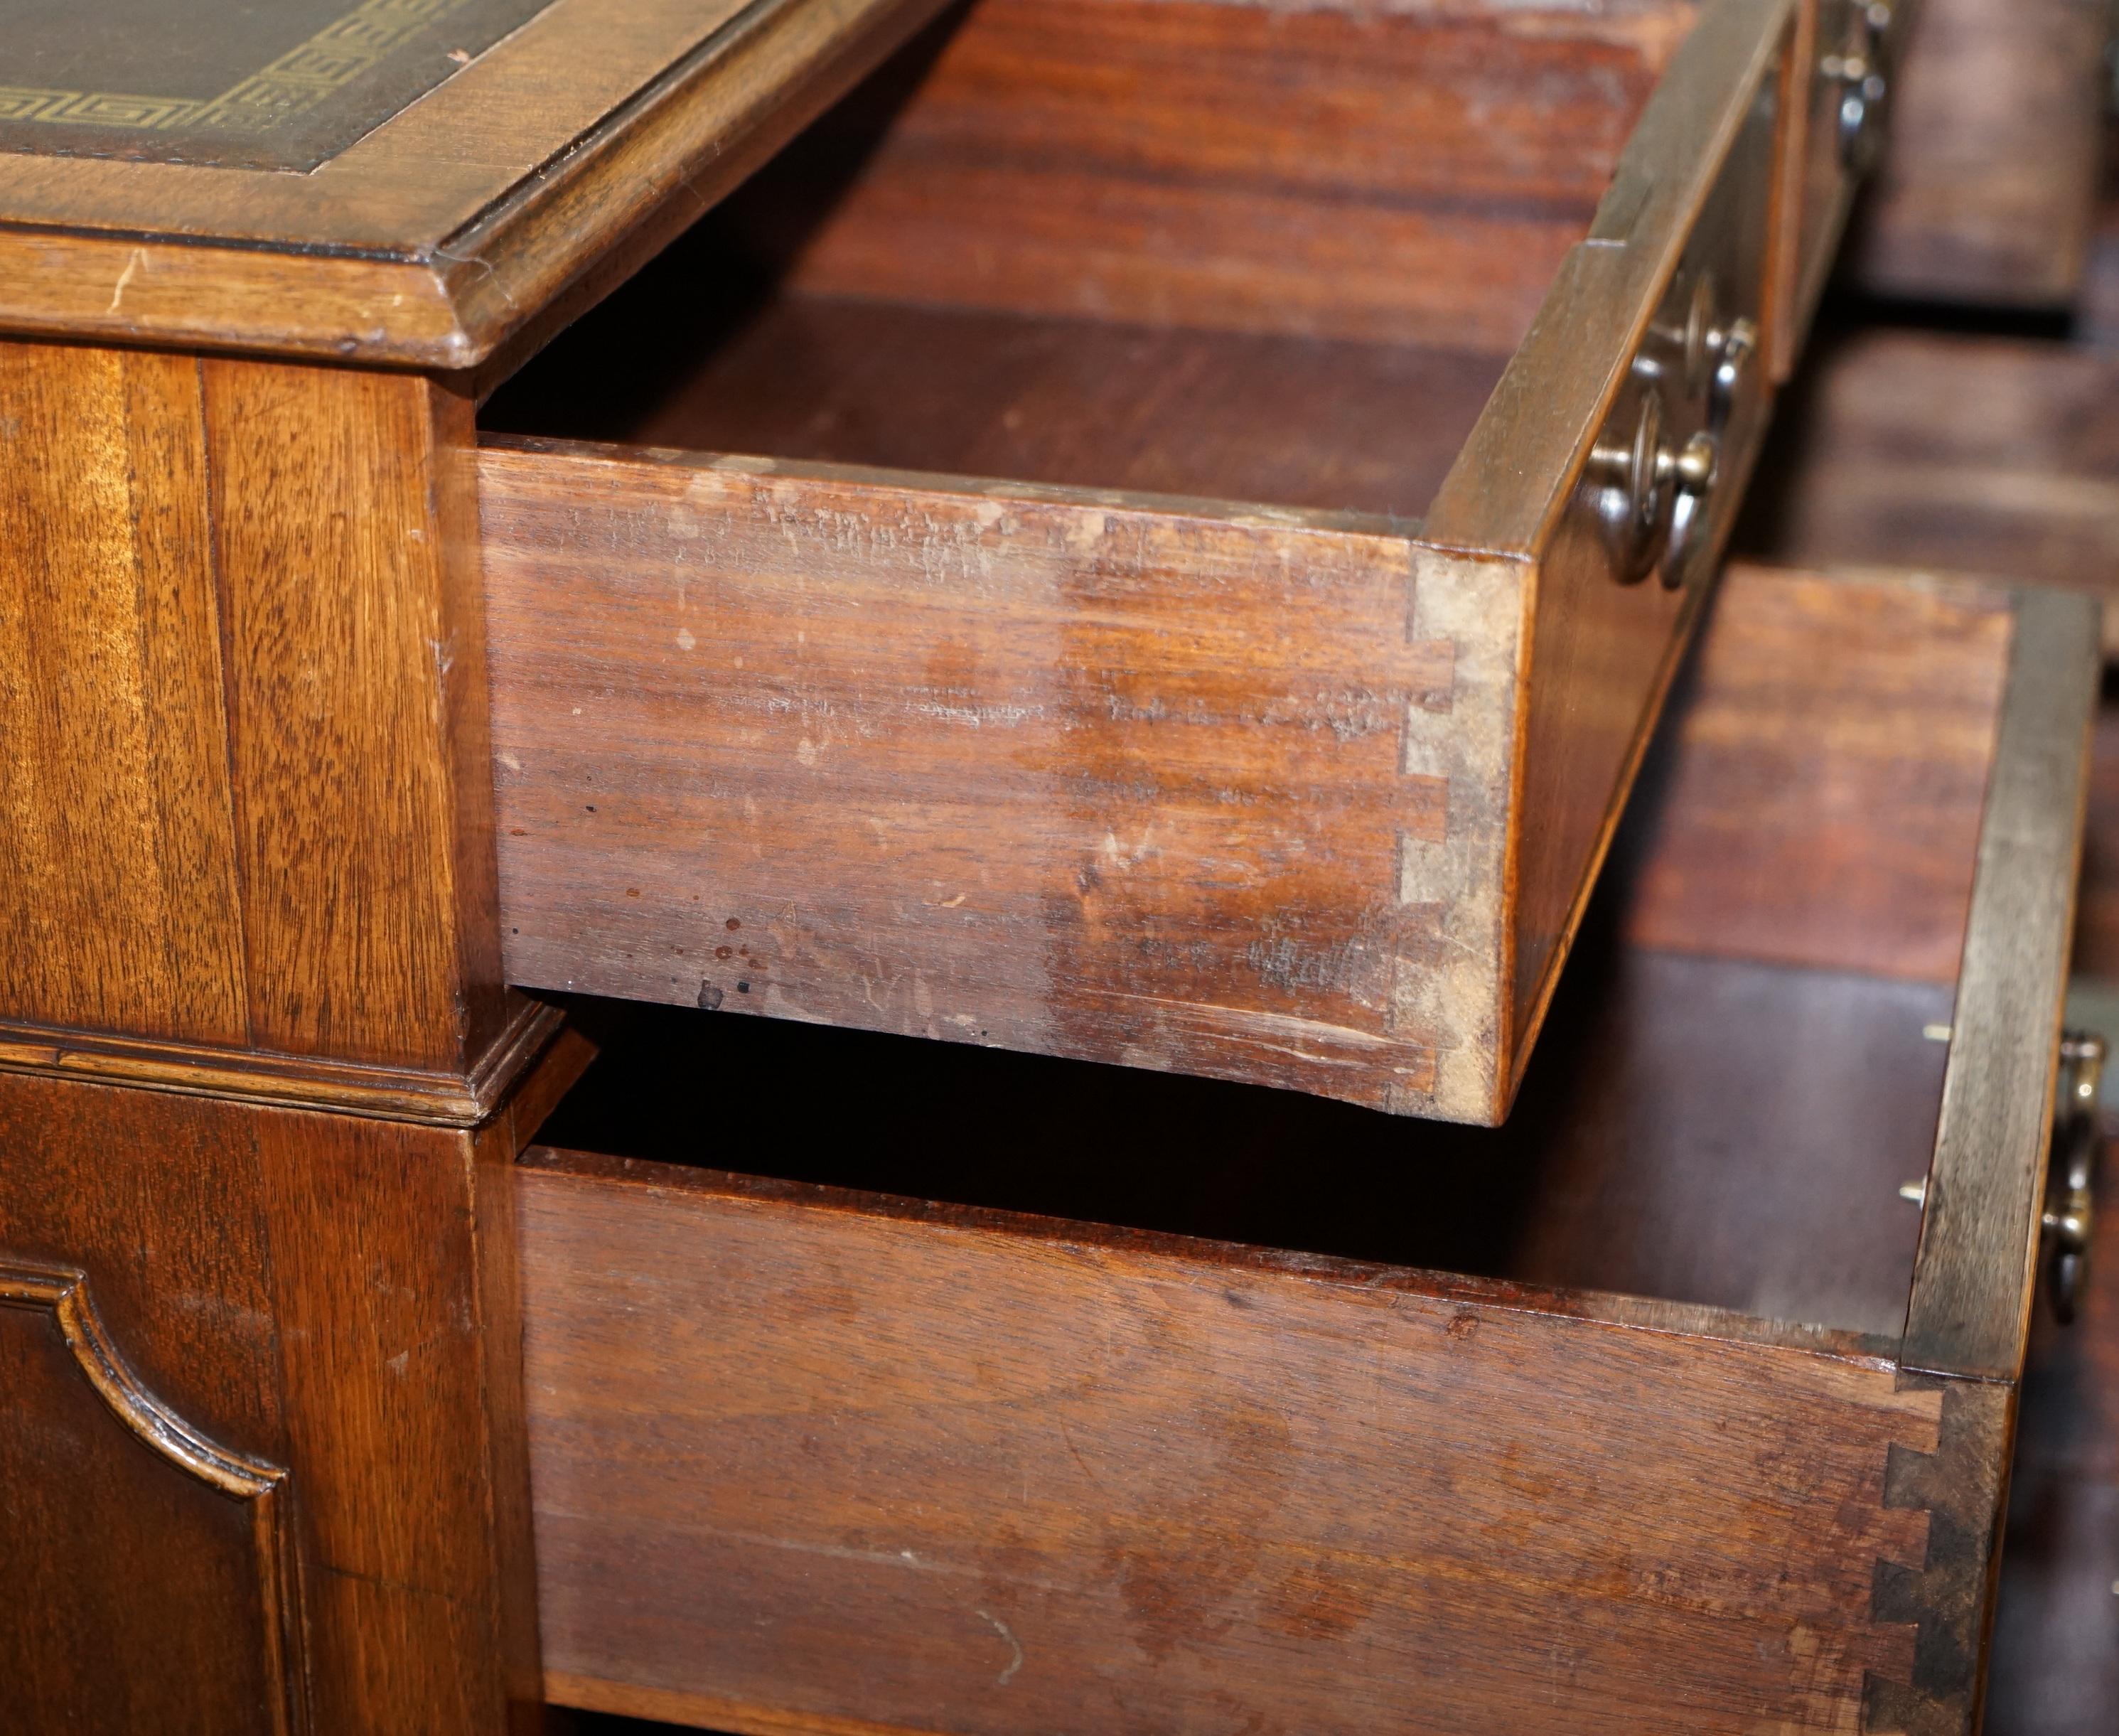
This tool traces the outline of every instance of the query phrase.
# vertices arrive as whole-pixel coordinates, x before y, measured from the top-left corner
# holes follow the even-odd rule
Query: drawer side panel
[[[1424,1292],[1413,1274],[1309,1274],[1113,1232],[1022,1234],[940,1207],[885,1210],[702,1172],[542,1154],[517,1172],[523,1220],[527,1372],[545,1663],[556,1692],[753,1730],[881,1727],[1001,1736],[1012,1732],[1570,1730],[1643,1736],[1858,1729],[1862,1704],[1914,1682],[1917,1595],[1880,1615],[1877,1581],[1909,1587],[1928,1558],[1929,1518],[1886,1475],[1939,1450],[1940,1393],[1903,1390],[1888,1366],[1763,1344],[1712,1340]]]
[[[1400,1112],[1478,1120],[1493,1114],[1501,913],[1498,894],[1521,601],[1505,562],[1418,587],[1403,538],[1294,515],[713,459],[619,462],[579,453],[488,450],[483,473],[505,963],[514,982],[897,1032],[1288,1086]]]

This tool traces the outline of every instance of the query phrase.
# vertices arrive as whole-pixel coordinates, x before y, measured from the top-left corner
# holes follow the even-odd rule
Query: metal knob
[[[1688,297],[1686,317],[1682,330],[1662,335],[1673,341],[1681,356],[1685,390],[1690,401],[1704,406],[1709,431],[1718,434],[1727,424],[1760,341],[1757,323],[1742,316],[1725,319],[1720,308],[1718,285],[1713,272],[1702,270],[1694,277]]]
[[[1660,459],[1667,450],[1663,439],[1664,404],[1660,390],[1652,383],[1642,389],[1631,430],[1609,427],[1591,451],[1585,469],[1585,483],[1593,491],[1595,513],[1620,583],[1630,586],[1644,579],[1654,565],[1669,479]]]
[[[2057,1321],[2071,1324],[2087,1284],[2087,1262],[2094,1223],[2094,1169],[2098,1146],[2098,1102],[2107,1045],[2102,1035],[2070,1031],[2063,1037],[2052,1149],[2042,1226],[2048,1302]]]
[[[1713,434],[1697,433],[1675,454],[1664,447],[1658,453],[1658,466],[1672,486],[1667,541],[1662,555],[1661,576],[1664,588],[1674,590],[1682,586],[1691,558],[1704,541],[1709,504],[1719,474],[1719,442]]]
[[[1664,402],[1660,388],[1651,383],[1642,389],[1630,435],[1612,439],[1611,431],[1592,448],[1584,475],[1617,578],[1623,585],[1639,583],[1661,564],[1665,585],[1676,589],[1699,538],[1719,470],[1719,442],[1704,431],[1675,446],[1666,436]]]
[[[1840,53],[1825,56],[1819,68],[1823,77],[1838,87],[1838,134],[1841,162],[1850,174],[1865,174],[1873,165],[1880,145],[1889,86],[1884,69],[1883,51],[1892,17],[1892,7],[1883,0],[1874,0],[1857,9],[1846,45]]]
[[[1760,330],[1755,321],[1740,317],[1709,334],[1708,341],[1713,360],[1708,389],[1708,425],[1710,431],[1718,434],[1726,426],[1759,350]]]

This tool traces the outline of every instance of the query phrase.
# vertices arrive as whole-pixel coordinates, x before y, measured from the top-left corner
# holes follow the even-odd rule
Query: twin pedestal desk
[[[739,1733],[1946,1733],[1977,1724],[2024,1335],[2042,1268],[2070,1282],[2070,1177],[2098,1054],[2059,1028],[2098,636],[2081,599],[1894,574],[1716,569],[1778,386],[1796,364],[1908,20],[1843,0],[428,0],[46,7],[14,0],[0,16],[0,1692],[16,1730],[487,1733],[587,1708]]]

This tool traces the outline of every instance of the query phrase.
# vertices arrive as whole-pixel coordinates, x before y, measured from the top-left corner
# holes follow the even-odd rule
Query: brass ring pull
[[[1719,473],[1719,443],[1713,435],[1704,432],[1695,434],[1675,454],[1666,447],[1658,455],[1658,465],[1672,486],[1669,531],[1660,569],[1664,588],[1675,591],[1682,585],[1693,556],[1704,542],[1709,506]]]
[[[1759,346],[1760,332],[1755,321],[1741,316],[1724,321],[1721,314],[1713,273],[1702,270],[1694,279],[1681,342],[1685,383],[1690,401],[1704,404],[1709,431],[1718,434],[1727,423]]]
[[[1760,331],[1755,322],[1741,317],[1710,335],[1715,360],[1709,386],[1708,427],[1717,436],[1726,428],[1759,349]]]
[[[1617,578],[1623,586],[1639,583],[1659,567],[1666,588],[1678,588],[1701,542],[1719,469],[1719,442],[1713,434],[1701,431],[1675,447],[1665,435],[1662,392],[1652,387],[1642,392],[1630,439],[1620,443],[1601,441],[1592,450],[1584,475]]]
[[[1602,439],[1590,452],[1584,480],[1593,491],[1594,509],[1620,583],[1629,586],[1643,581],[1654,567],[1669,489],[1668,449],[1663,438],[1664,410],[1661,391],[1651,383],[1642,391],[1630,433],[1619,443]]]

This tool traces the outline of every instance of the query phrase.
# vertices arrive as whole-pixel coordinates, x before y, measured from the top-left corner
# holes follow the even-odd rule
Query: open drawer
[[[1231,0],[977,0],[933,30],[488,401],[480,461],[506,968],[514,983],[897,1032],[1291,1088],[1407,1115],[1491,1124],[1505,1116],[1764,423],[1796,244],[1776,190],[1795,184],[1809,104],[1792,0],[1265,7]]]
[[[1569,1731],[1600,1736],[1968,1731],[1975,1724],[2060,1059],[2059,1015],[2096,661],[2092,607],[2079,597],[1741,570],[1730,577],[1508,1128],[1423,1127],[1292,1093],[850,1033],[645,1010],[560,1107],[517,1175],[543,1658],[554,1700],[740,1732]]]

